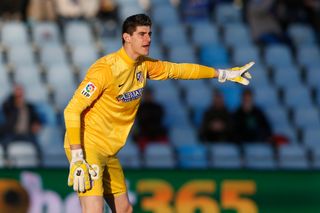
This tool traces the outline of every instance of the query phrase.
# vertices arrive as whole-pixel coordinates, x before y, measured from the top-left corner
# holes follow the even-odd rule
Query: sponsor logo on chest
[[[120,102],[129,102],[137,99],[141,97],[143,92],[143,89],[145,88],[139,88],[139,89],[127,92],[118,96],[117,97],[116,99]]]

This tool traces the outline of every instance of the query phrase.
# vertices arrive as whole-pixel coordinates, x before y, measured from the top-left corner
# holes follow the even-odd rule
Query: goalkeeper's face
[[[146,56],[149,54],[149,50],[151,42],[151,34],[152,34],[150,26],[137,26],[135,31],[130,36],[128,33],[127,37],[126,42],[130,47],[133,53],[137,56]]]

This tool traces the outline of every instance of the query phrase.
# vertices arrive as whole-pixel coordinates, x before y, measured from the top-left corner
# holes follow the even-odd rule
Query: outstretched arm
[[[251,66],[253,66],[254,62],[250,62],[242,67],[236,67],[228,69],[217,69],[210,67],[200,65],[196,64],[178,63],[174,63],[163,61],[150,60],[145,62],[148,68],[148,77],[154,80],[177,79],[193,79],[214,78],[218,78],[220,82],[224,82],[227,80],[236,82],[245,85],[249,84],[249,79],[252,77],[248,71]]]

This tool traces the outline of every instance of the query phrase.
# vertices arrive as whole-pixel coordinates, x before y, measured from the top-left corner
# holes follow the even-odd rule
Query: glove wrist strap
[[[225,82],[227,78],[227,74],[226,70],[222,69],[218,69],[218,81],[221,83]]]
[[[71,150],[72,160],[74,162],[79,161],[84,159],[83,156],[83,150],[81,149],[74,149],[76,150]]]

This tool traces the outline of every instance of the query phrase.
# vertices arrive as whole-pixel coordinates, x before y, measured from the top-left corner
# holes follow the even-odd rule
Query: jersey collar
[[[134,64],[136,62],[131,58],[130,58],[124,49],[124,47],[122,47],[119,51],[119,56],[120,54],[121,58],[123,58],[126,63],[130,65]]]

